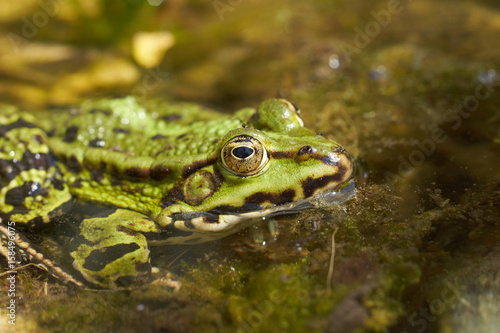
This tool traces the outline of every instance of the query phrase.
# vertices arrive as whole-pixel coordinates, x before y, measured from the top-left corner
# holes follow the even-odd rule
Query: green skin
[[[264,101],[258,109],[246,108],[228,116],[190,104],[170,104],[158,102],[139,103],[132,97],[86,102],[70,110],[55,110],[34,115],[7,106],[0,110],[0,160],[3,169],[0,173],[0,215],[3,224],[0,233],[6,234],[6,224],[14,222],[17,227],[48,222],[61,211],[64,204],[76,198],[117,208],[107,215],[82,220],[76,250],[71,253],[74,268],[91,284],[105,288],[117,288],[131,280],[138,281],[150,275],[149,245],[154,245],[204,242],[231,234],[255,220],[283,209],[288,203],[313,197],[340,188],[352,175],[354,166],[347,152],[336,143],[305,128],[294,105],[286,101],[273,99]],[[74,281],[70,273],[53,273],[61,268],[35,250],[34,246],[19,235],[16,245],[59,278]]]

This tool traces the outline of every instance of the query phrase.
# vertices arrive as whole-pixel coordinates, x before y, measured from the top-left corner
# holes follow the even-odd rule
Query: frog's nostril
[[[314,150],[311,146],[307,145],[302,147],[301,147],[298,152],[299,157],[300,156],[308,154],[312,154],[314,151]]]

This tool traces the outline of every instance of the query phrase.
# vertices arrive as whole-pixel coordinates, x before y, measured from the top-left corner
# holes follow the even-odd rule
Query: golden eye
[[[226,170],[236,175],[244,177],[250,176],[255,174],[262,170],[266,166],[269,161],[269,157],[267,151],[259,140],[249,135],[239,135],[229,140],[224,146],[221,151],[221,158],[223,166]]]

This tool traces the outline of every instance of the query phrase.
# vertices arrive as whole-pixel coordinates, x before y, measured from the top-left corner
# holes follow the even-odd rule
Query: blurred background
[[[359,195],[342,209],[303,214],[298,219],[281,224],[281,234],[257,245],[253,236],[238,235],[220,242],[212,252],[205,249],[190,263],[169,267],[184,286],[180,294],[156,288],[121,294],[89,294],[53,284],[43,285],[43,272],[29,270],[22,284],[26,301],[19,311],[21,331],[116,331],[189,332],[193,331],[320,332],[492,332],[499,326],[500,216],[500,4],[493,0],[462,1],[458,0],[314,0],[310,1],[216,0],[0,0],[0,101],[31,110],[78,103],[85,99],[123,95],[200,103],[229,113],[241,107],[256,106],[267,97],[288,98],[300,107],[306,126],[343,144],[357,158]],[[331,236],[335,226],[341,227],[336,235],[337,253],[331,285],[324,283],[330,266]]]

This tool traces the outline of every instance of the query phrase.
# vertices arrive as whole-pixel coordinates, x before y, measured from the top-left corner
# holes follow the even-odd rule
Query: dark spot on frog
[[[165,153],[166,151],[170,151],[174,149],[175,149],[175,145],[167,145],[169,146],[165,146],[157,152],[156,151],[155,157],[157,157],[161,154]]]
[[[171,168],[167,166],[162,164],[160,164],[151,168],[150,172],[149,174],[151,179],[155,181],[160,181],[167,177],[171,172]]]
[[[215,214],[240,213],[259,210],[262,209],[262,204],[268,202],[275,205],[279,205],[287,203],[292,202],[295,196],[295,190],[291,189],[284,191],[280,193],[258,192],[248,197],[243,205],[239,207],[236,207],[224,205],[218,206],[209,212]]]
[[[135,231],[120,225],[118,226],[117,227],[117,231],[123,233],[124,233],[130,236],[136,236],[138,233]]]
[[[165,138],[165,136],[160,134],[158,134],[154,136],[150,139],[153,140],[157,140]]]
[[[35,135],[33,138],[33,140],[39,144],[43,144],[43,140],[41,136],[39,135]]]
[[[96,138],[90,141],[89,140],[88,147],[98,148],[101,148],[105,146],[105,144],[106,144],[104,140]]]
[[[120,133],[129,134],[130,132],[130,130],[121,128],[113,128],[113,132],[116,133]]]
[[[338,170],[335,174],[316,178],[309,177],[302,181],[302,186],[305,197],[311,197],[315,191],[327,185],[332,182],[338,182],[339,184],[344,180],[345,174],[347,170],[343,165],[339,165]]]
[[[22,158],[18,161],[10,160],[6,160],[0,159],[0,179],[10,181],[16,177],[20,172],[31,169],[45,170],[54,165],[56,160],[49,154],[42,153],[38,153],[34,154],[27,150],[23,154]],[[6,185],[0,181],[0,186]]]
[[[186,133],[179,135],[177,138],[177,140],[179,140],[185,137],[186,137],[187,133]]]
[[[75,155],[70,155],[66,160],[66,164],[69,170],[74,173],[78,173],[82,171],[83,169],[82,165],[78,160]]]
[[[247,197],[244,204],[254,204],[260,205],[266,202],[269,202],[273,204],[278,205],[286,203],[293,201],[295,194],[295,190],[289,189],[280,193],[258,192],[254,194]]]
[[[149,168],[130,167],[124,170],[127,177],[138,179],[145,179],[149,178]]]
[[[165,193],[160,202],[160,206],[163,208],[173,205],[177,202],[181,201],[184,202],[184,197],[183,193],[182,188],[180,184],[176,184],[171,190],[166,193]],[[171,218],[173,218],[173,222],[175,222],[175,216]]]
[[[23,204],[27,196],[28,197],[35,197],[39,195],[46,197],[48,193],[47,189],[42,187],[40,183],[30,181],[24,183],[21,186],[10,189],[5,195],[4,203],[14,206],[14,210],[22,209],[21,210],[27,209]]]
[[[26,166],[26,170],[31,169],[45,170],[55,164],[55,160],[52,155],[43,153],[31,153],[30,151],[26,150],[23,155],[21,162],[22,165]]]
[[[112,113],[112,111],[107,109],[102,109],[94,108],[89,111],[90,114],[95,114],[99,113],[103,114],[107,116],[110,116]]]
[[[64,184],[62,180],[60,179],[55,178],[50,181],[55,189],[60,191],[64,190]]]
[[[173,114],[171,115],[163,116],[161,119],[167,122],[171,122],[182,119],[184,117],[181,115],[177,114]]]
[[[92,169],[90,171],[90,175],[92,180],[97,182],[97,183],[101,184],[102,180],[104,179],[104,175],[103,174],[100,170]]]
[[[71,143],[75,141],[77,137],[79,129],[79,127],[75,125],[74,125],[67,128],[64,136],[63,139],[64,142]]]
[[[71,253],[72,252],[77,250],[79,246],[83,245],[94,246],[96,245],[96,242],[93,242],[84,237],[83,235],[79,234],[72,239],[68,245],[68,249]]]
[[[93,271],[100,271],[107,265],[114,262],[118,259],[124,256],[129,253],[133,252],[139,249],[139,245],[135,243],[129,244],[119,244],[92,251],[85,259],[85,261],[82,267],[88,270]]]
[[[33,124],[28,122],[27,122],[23,119],[18,119],[18,120],[14,122],[7,125],[1,125],[0,128],[0,137],[4,136],[7,132],[13,129],[18,128],[34,128],[38,127]]]
[[[219,223],[219,216],[216,214],[207,214],[205,215],[204,216],[204,222],[207,223],[213,224],[214,223]]]
[[[214,139],[212,142],[213,145],[215,145],[219,143],[220,139]]]
[[[106,146],[106,141],[102,139],[97,138],[90,141],[89,140],[88,147],[95,148],[102,148]]]

